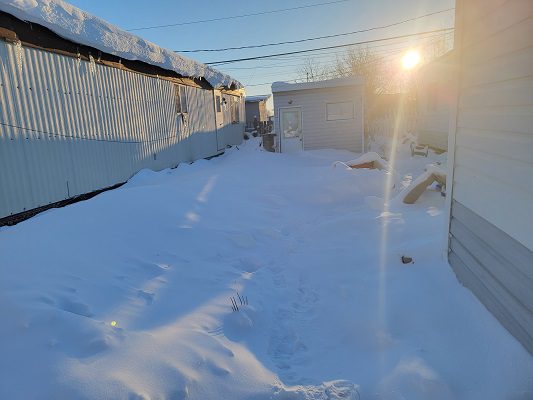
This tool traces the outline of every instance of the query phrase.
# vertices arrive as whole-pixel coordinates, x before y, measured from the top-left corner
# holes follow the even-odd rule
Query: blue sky
[[[454,6],[454,0],[350,0],[340,3],[259,16],[158,29],[133,32],[162,46],[174,50],[182,50],[250,45],[299,39],[347,32],[392,23]],[[83,0],[69,0],[74,5],[125,29],[223,17],[287,8],[326,2],[328,0],[273,0],[269,1],[243,0],[222,1],[218,0],[191,1],[153,0],[117,0],[105,1]],[[207,62],[307,49],[448,27],[453,25],[453,12],[448,12],[391,28],[344,37],[328,39],[298,44],[215,53],[195,53],[187,55],[199,61]],[[290,80],[298,77],[297,72],[306,55],[299,55],[274,59],[249,61],[218,68],[228,73],[247,85],[247,94],[261,94],[270,92],[269,82],[280,80]],[[311,56],[317,61],[326,65],[336,60],[332,50]],[[409,44],[404,39],[400,44],[390,45],[390,55]],[[379,51],[386,55],[387,48],[380,47]]]

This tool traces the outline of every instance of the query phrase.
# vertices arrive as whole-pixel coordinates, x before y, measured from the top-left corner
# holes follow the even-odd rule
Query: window
[[[216,112],[219,113],[222,111],[221,108],[221,97],[217,95],[216,98]]]
[[[230,108],[232,123],[239,123],[240,121],[240,98],[235,96],[230,96]]]
[[[300,136],[302,132],[302,117],[300,108],[290,108],[286,109],[280,109],[280,120],[281,130],[285,138],[292,138]]]
[[[181,112],[184,113],[188,113],[188,105],[186,93],[186,89],[184,86],[180,86],[181,107]]]
[[[326,120],[328,121],[339,120],[343,120],[354,119],[354,102],[339,102],[335,103],[326,103]]]
[[[188,111],[188,107],[185,87],[181,85],[174,85],[174,90],[176,109],[176,113],[187,113]]]

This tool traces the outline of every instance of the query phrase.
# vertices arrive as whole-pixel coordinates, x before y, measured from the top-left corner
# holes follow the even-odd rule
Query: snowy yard
[[[253,141],[218,158],[156,173],[143,171],[121,188],[68,207],[47,212],[14,227],[0,228],[0,399],[209,399],[382,400],[501,399],[524,400],[533,398],[533,359],[466,289],[461,286],[442,257],[445,200],[435,191],[427,191],[415,205],[404,205],[394,199],[384,206],[384,188],[391,182],[384,171],[332,168],[332,161],[355,159],[353,154],[337,151],[322,151],[285,155],[262,152]],[[408,149],[402,149],[395,164],[400,178],[421,174],[428,159],[407,157]],[[414,264],[402,264],[401,255],[413,257]],[[235,299],[240,311],[233,311],[231,297]]]

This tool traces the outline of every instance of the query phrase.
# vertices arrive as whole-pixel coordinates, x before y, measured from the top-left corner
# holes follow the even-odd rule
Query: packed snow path
[[[335,150],[286,155],[264,153],[251,141],[239,150],[233,149],[221,157],[156,173],[143,171],[121,188],[62,209],[51,210],[14,227],[0,228],[0,399],[294,399],[298,400],[401,399],[501,399],[524,400],[533,398],[533,359],[461,284],[442,258],[444,199],[435,191],[427,191],[416,204],[408,206],[394,200],[384,204],[384,188],[392,184],[384,171],[331,168],[332,161],[353,159],[356,155]],[[422,172],[428,159],[407,157],[407,148],[394,167],[406,181]],[[413,257],[414,264],[402,264],[401,255]],[[240,311],[232,311],[232,296]]]

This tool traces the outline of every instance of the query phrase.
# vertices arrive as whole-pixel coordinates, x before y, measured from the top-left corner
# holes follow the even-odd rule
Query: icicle
[[[89,71],[91,74],[95,74],[96,72],[96,63],[94,57],[91,55],[89,55]]]
[[[22,71],[22,65],[24,57],[24,53],[21,41],[19,40],[15,42],[15,53],[16,61],[19,71],[23,72]]]

